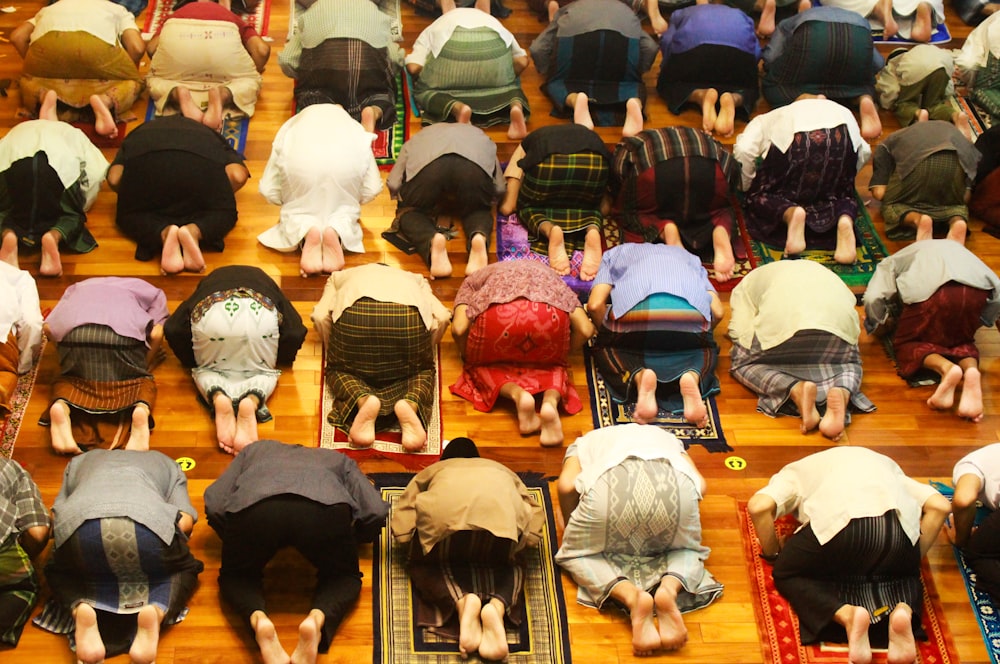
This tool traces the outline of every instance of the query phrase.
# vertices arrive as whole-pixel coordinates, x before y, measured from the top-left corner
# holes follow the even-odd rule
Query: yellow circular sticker
[[[736,470],[736,471],[745,469],[747,464],[745,460],[738,456],[728,456],[724,462],[725,466],[732,470]]]
[[[181,470],[185,472],[189,471],[194,468],[196,464],[195,460],[189,457],[180,457],[176,459],[176,463],[180,466]]]

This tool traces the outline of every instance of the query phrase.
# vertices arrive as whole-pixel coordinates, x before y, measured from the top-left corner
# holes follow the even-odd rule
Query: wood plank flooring
[[[763,662],[737,527],[736,502],[747,498],[783,464],[831,445],[817,434],[801,436],[796,419],[773,420],[755,412],[755,397],[728,376],[730,342],[724,339],[725,319],[719,327],[722,422],[727,438],[748,466],[740,472],[727,469],[724,455],[711,455],[696,446],[691,454],[710,485],[702,509],[705,543],[713,549],[707,566],[726,587],[724,597],[710,608],[685,616],[691,639],[681,652],[653,658],[706,664]],[[898,378],[877,341],[863,335],[861,343],[865,369],[864,390],[879,407],[875,414],[856,416],[840,445],[864,445],[893,456],[912,477],[948,479],[955,461],[973,448],[999,440],[1000,412],[1000,335],[990,328],[979,333],[987,415],[980,424],[971,424],[926,408],[930,388],[910,389]],[[219,602],[217,580],[221,543],[203,521],[196,526],[191,547],[206,566],[187,621],[165,632],[159,650],[159,664],[259,662],[253,638]],[[192,380],[172,355],[155,373],[159,389],[152,446],[172,457],[189,456],[197,462],[188,474],[193,502],[201,510],[203,492],[231,459],[217,449],[211,417],[197,402]],[[194,289],[198,276],[160,277],[157,264],[133,261],[134,247],[113,226],[115,195],[105,188],[90,214],[90,227],[101,246],[89,255],[64,257],[65,276],[38,281],[44,308],[53,306],[69,283],[100,275],[141,276],[164,289],[173,308]],[[264,202],[253,179],[237,196],[241,218],[223,254],[207,254],[209,270],[225,264],[257,264],[276,278],[304,317],[308,317],[324,281],[298,277],[298,255],[269,251],[255,241],[256,235],[277,221],[278,209]],[[520,471],[560,472],[563,449],[541,449],[536,437],[518,435],[513,408],[503,405],[484,415],[446,391],[442,399],[445,437],[466,435],[479,442],[484,454]],[[320,342],[312,329],[292,369],[284,373],[269,405],[275,421],[261,427],[261,435],[292,443],[315,444],[319,428]],[[262,174],[273,136],[292,110],[291,81],[282,75],[276,63],[287,29],[288,5],[276,0],[271,15],[272,52],[257,112],[250,125],[246,156],[254,179]],[[46,431],[34,424],[48,401],[48,385],[58,370],[55,348],[48,345],[14,454],[33,474],[49,506],[57,494],[67,460],[51,453]],[[621,614],[597,612],[574,604],[575,584],[564,578],[574,662],[585,664],[631,661],[630,632]],[[962,663],[989,662],[948,545],[942,537],[928,556]],[[271,566],[269,608],[285,646],[294,647],[297,625],[307,611],[313,573],[296,554],[286,553]],[[365,584],[358,604],[337,634],[332,650],[320,662],[368,662],[372,656],[370,548],[362,549]],[[348,266],[381,261],[425,274],[419,259],[402,255],[379,237],[392,220],[395,205],[385,192],[362,210],[367,254],[348,256]],[[1,662],[73,662],[65,640],[28,625],[18,649],[0,652]],[[648,126],[699,125],[699,114],[692,109],[674,117],[654,92],[659,62],[645,78],[650,90]],[[514,13],[505,23],[525,48],[544,27],[527,8],[525,0],[507,0]],[[522,78],[533,109],[529,129],[552,123],[549,102],[539,93],[540,77],[531,66]],[[995,269],[1000,268],[1000,241],[979,231],[981,224],[973,221],[969,247]],[[4,36],[41,7],[41,0],[24,0],[13,13],[0,13],[0,35]],[[0,41],[0,78],[17,79],[22,62],[6,40]],[[0,127],[6,129],[18,122],[19,95],[15,85],[0,101]],[[442,350],[444,380],[450,385],[461,370],[456,348],[448,335]],[[563,418],[567,441],[593,428],[587,405],[579,415]],[[428,21],[404,5],[405,45],[407,49]],[[460,278],[432,282],[434,292],[450,307]],[[505,158],[514,150],[503,129],[489,130]],[[586,402],[586,386],[580,356],[571,365],[577,387]],[[951,16],[952,47],[958,47],[969,29]],[[369,472],[401,470],[394,462],[376,461],[362,465]],[[459,239],[450,243],[453,264],[464,266],[463,243]],[[601,136],[612,146],[620,134],[615,128],[602,128]],[[24,256],[21,266],[37,272],[37,256]],[[882,113],[887,133],[898,126],[890,114]],[[857,178],[865,193],[870,168]],[[143,99],[132,112],[141,119],[146,104]],[[108,661],[126,662],[124,655]]]

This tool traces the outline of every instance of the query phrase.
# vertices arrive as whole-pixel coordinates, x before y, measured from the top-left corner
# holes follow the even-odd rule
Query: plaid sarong
[[[474,125],[485,127],[509,123],[509,109],[514,102],[521,103],[526,119],[529,114],[528,100],[521,87],[519,78],[514,72],[511,50],[496,31],[487,27],[471,29],[458,27],[436,57],[430,55],[413,88],[414,99],[422,110],[425,123],[445,121],[450,117],[453,106],[460,101],[472,108]]]
[[[396,74],[386,48],[375,48],[360,39],[327,39],[313,49],[303,49],[294,95],[299,110],[315,103],[333,103],[342,105],[351,117],[360,122],[362,110],[368,106],[375,106],[383,112],[376,129],[386,129],[394,125],[396,117]]]
[[[37,600],[39,585],[38,579],[29,557],[17,541],[16,532],[0,548],[0,643],[16,646],[26,623]]]
[[[976,73],[974,86],[971,95],[974,101],[991,115],[993,120],[1000,119],[1000,60],[990,52],[986,65],[978,69]]]
[[[795,31],[786,51],[764,73],[762,84],[764,96],[773,107],[788,105],[803,93],[822,94],[835,101],[852,100],[862,95],[875,95],[872,58],[873,44],[869,28],[838,22],[810,21],[802,24]]]
[[[886,186],[881,208],[887,238],[895,240],[915,239],[916,231],[914,226],[903,224],[903,216],[912,211],[918,211],[931,217],[935,224],[947,224],[952,217],[970,218],[966,200],[968,179],[959,162],[957,153],[951,150],[944,150],[930,155],[919,162],[913,170],[903,179],[895,169]]]
[[[835,335],[820,330],[802,330],[785,342],[767,350],[762,350],[756,336],[749,350],[734,341],[731,356],[731,373],[735,379],[759,395],[757,410],[774,418],[782,414],[799,415],[797,408],[789,397],[792,387],[799,381],[811,381],[817,385],[817,404],[824,405],[828,391],[835,387],[842,387],[850,393],[850,407],[861,412],[872,412],[876,407],[860,390],[862,375],[861,357],[858,346],[850,344]],[[849,408],[846,423],[851,421]]]
[[[556,117],[571,117],[572,111],[566,107],[565,100],[570,93],[583,93],[590,99],[594,122],[597,126],[609,126],[621,124],[625,115],[625,103],[631,98],[639,98],[644,106],[646,101],[646,90],[640,66],[640,47],[638,38],[629,38],[613,30],[596,30],[572,36],[558,37],[553,56],[555,60],[551,75],[541,88],[553,104],[552,115]]]
[[[581,232],[592,226],[601,227],[604,218],[599,209],[608,182],[609,170],[605,157],[589,151],[573,154],[553,154],[524,174],[518,199],[519,217],[529,232],[532,250],[547,256],[548,250],[547,238],[538,232],[538,225],[547,221],[561,227],[565,235],[567,252],[583,248],[585,234]]]
[[[345,310],[332,326],[327,349],[327,377],[334,403],[327,418],[330,423],[346,432],[350,428],[359,398],[374,394],[381,402],[380,417],[393,414],[395,402],[404,399],[413,402],[424,425],[429,421],[434,394],[435,375],[432,338],[415,307],[365,298],[361,298]]]

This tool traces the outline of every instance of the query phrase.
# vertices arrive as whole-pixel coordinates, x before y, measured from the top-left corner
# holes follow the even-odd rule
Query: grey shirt
[[[905,178],[922,162],[930,156],[939,152],[952,151],[956,153],[960,164],[967,177],[967,187],[971,187],[972,182],[975,178],[981,152],[952,123],[938,120],[931,120],[924,122],[917,122],[893,133],[883,140],[874,153],[872,166],[873,170],[869,187],[887,185],[894,170],[899,173],[900,178]]]
[[[157,451],[143,451],[95,449],[72,459],[66,468],[61,489],[53,504],[55,545],[60,547],[86,520],[110,517],[127,517],[151,530],[167,545],[173,541],[180,512],[186,513],[196,520],[198,515],[189,498],[186,478],[174,460]]]
[[[207,488],[204,495],[206,513],[209,525],[222,535],[224,531],[226,515],[239,512],[267,498],[284,494],[301,496],[324,505],[346,504],[351,508],[359,541],[372,541],[384,524],[388,513],[388,505],[354,461],[339,451],[288,444],[273,440],[261,440],[251,444],[238,454],[218,479]]]

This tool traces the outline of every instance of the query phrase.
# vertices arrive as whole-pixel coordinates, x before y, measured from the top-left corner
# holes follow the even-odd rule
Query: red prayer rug
[[[146,11],[146,19],[142,32],[151,36],[156,34],[173,12],[173,7],[175,0],[152,0]],[[260,0],[258,5],[253,15],[244,16],[244,19],[254,27],[261,37],[267,35],[270,11],[270,0]]]

